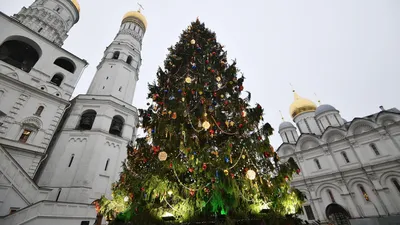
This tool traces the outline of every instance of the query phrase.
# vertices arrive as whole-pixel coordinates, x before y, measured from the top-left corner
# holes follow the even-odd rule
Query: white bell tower
[[[92,82],[88,90],[87,94],[94,95],[110,95],[123,101],[129,104],[133,101],[136,84],[138,80],[139,69],[141,65],[141,56],[142,40],[146,30],[147,24],[145,17],[138,11],[133,11],[125,14],[122,21],[119,31],[112,43],[105,50],[103,58],[97,68],[98,69]]]
[[[59,46],[62,46],[64,41],[68,36],[67,34],[74,24],[75,24],[79,21],[79,17],[80,7],[76,0],[37,0],[33,3],[27,8],[23,7],[20,12],[14,15],[14,18],[29,28],[45,38]]]
[[[58,135],[54,138],[48,159],[38,176],[38,182],[40,186],[53,189],[50,199],[56,201],[90,203],[98,199],[103,195],[111,197],[111,184],[119,179],[119,174],[122,170],[122,162],[128,157],[126,148],[136,137],[136,126],[138,121],[137,110],[132,104],[141,61],[140,53],[142,40],[145,32],[147,23],[145,17],[138,11],[129,12],[124,16],[118,33],[113,41],[105,51],[104,56],[97,68],[97,72],[86,95],[79,95],[73,100],[69,110],[64,118],[65,122],[63,126],[59,128]]]

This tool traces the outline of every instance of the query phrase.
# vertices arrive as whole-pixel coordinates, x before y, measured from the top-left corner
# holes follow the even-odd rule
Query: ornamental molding
[[[120,145],[111,141],[106,141],[105,143],[106,145],[111,147],[120,149]]]
[[[70,141],[76,142],[80,142],[87,141],[87,138],[85,137],[71,137],[68,142],[72,142]]]
[[[29,117],[25,119],[20,123],[23,124],[25,126],[35,127],[33,128],[38,129],[42,128],[43,123],[42,122],[39,118],[35,117]]]
[[[126,34],[130,35],[134,38],[141,43],[142,42],[142,38],[137,32],[127,29],[125,29],[121,31],[120,30],[119,34]]]

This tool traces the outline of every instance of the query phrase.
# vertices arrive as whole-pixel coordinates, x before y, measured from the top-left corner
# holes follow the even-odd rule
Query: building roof
[[[316,117],[317,116],[323,113],[330,111],[339,111],[332,106],[328,104],[324,104],[319,106],[318,106],[315,112]]]
[[[295,128],[293,124],[290,122],[285,121],[283,122],[279,125],[279,131],[286,128]]]

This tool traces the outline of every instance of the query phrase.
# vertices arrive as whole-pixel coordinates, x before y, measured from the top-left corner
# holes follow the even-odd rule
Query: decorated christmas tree
[[[163,68],[158,69],[156,82],[149,84],[148,109],[140,110],[140,125],[144,130],[147,136],[137,139],[133,145],[127,147],[128,157],[124,164],[120,179],[113,187],[113,200],[102,198],[100,202],[101,213],[111,220],[153,221],[171,220],[179,222],[202,220],[209,220],[213,218],[240,219],[258,215],[276,215],[277,217],[295,213],[302,205],[302,196],[299,191],[290,188],[289,182],[293,173],[300,170],[292,159],[285,163],[281,163],[268,138],[274,131],[268,123],[263,123],[263,108],[258,104],[250,108],[250,92],[244,91],[244,77],[236,66],[236,62],[228,63],[227,54],[222,45],[217,42],[215,33],[211,32],[197,19],[182,34],[178,43],[170,49]]]

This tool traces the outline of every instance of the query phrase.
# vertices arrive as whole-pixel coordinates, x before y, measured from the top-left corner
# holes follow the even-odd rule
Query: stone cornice
[[[42,96],[52,100],[59,103],[67,105],[70,102],[57,96],[52,95],[28,84],[24,83],[20,81],[10,77],[4,74],[0,74],[4,76],[0,76],[0,80],[2,79],[8,82],[12,83],[17,86],[22,87],[27,90],[35,93]]]

